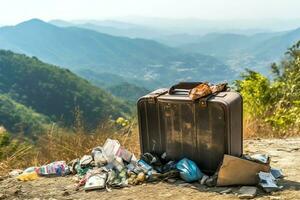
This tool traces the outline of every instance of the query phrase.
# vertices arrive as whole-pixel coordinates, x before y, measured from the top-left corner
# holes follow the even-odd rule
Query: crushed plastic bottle
[[[24,173],[27,173],[34,172],[37,167],[31,166],[33,167],[29,167],[24,170]]]
[[[46,176],[53,175],[62,176],[66,175],[70,173],[70,170],[65,161],[56,161],[49,164],[45,165],[44,165],[40,167],[36,168],[36,170],[35,170],[38,175]]]

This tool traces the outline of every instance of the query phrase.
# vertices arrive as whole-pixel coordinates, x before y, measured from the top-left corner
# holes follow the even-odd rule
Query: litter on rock
[[[203,185],[204,185],[209,178],[209,176],[205,175],[203,175],[200,181],[200,184]]]
[[[38,179],[38,174],[34,171],[32,172],[24,172],[18,176],[17,177],[18,180],[23,181],[32,181]]]
[[[101,189],[105,188],[105,184],[107,179],[107,174],[105,173],[100,174],[100,173],[98,174],[94,174],[89,177],[85,184],[84,189],[84,190],[88,190]]]
[[[93,160],[92,156],[90,155],[85,155],[80,159],[79,163],[81,167],[84,167],[90,165]]]
[[[275,177],[269,172],[270,173],[263,172],[259,172],[258,174],[259,180],[259,184],[266,192],[270,192],[279,190],[281,188],[277,185]]]
[[[22,171],[24,170],[18,169],[14,169],[16,170],[11,170],[13,171],[9,172],[9,176],[12,177],[16,177],[24,172]]]
[[[251,159],[248,159],[256,162],[259,162],[265,164],[266,164],[270,163],[270,159],[268,155],[264,154],[255,154],[248,157]]]
[[[210,85],[207,83],[201,83],[190,91],[189,96],[192,100],[198,99],[202,97],[208,96],[208,95],[223,91],[226,91],[228,89],[227,84],[228,83],[223,83],[215,85]]]
[[[94,161],[96,166],[102,166],[106,164],[107,163],[107,159],[106,159],[104,154],[103,152],[103,148],[101,147],[97,147],[93,149],[92,152],[92,158]]]
[[[196,181],[202,178],[203,174],[198,167],[194,162],[186,158],[185,158],[181,160],[176,164],[176,168],[180,171],[180,177],[187,182],[191,182]]]
[[[243,185],[254,185],[258,184],[258,180],[257,175],[260,171],[266,172],[270,172],[270,168],[269,164],[258,163],[250,160],[236,157],[228,155],[224,155],[223,162],[218,173],[218,177],[217,184],[219,186]]]
[[[49,164],[41,166],[42,167],[37,167],[35,170],[38,175],[45,176],[49,176],[54,175],[61,176],[68,175],[70,172],[69,166],[67,165],[65,161],[56,161]]]
[[[16,178],[21,181],[31,181],[35,180],[40,176],[45,176],[47,177],[73,175],[74,179],[77,183],[77,189],[82,187],[85,191],[105,189],[110,192],[112,188],[122,188],[131,185],[138,185],[147,182],[165,181],[170,184],[174,183],[180,178],[188,184],[189,183],[198,181],[201,185],[205,185],[209,187],[239,185],[249,185],[262,187],[264,191],[268,192],[275,191],[281,188],[277,184],[276,179],[283,177],[282,170],[270,167],[270,160],[269,156],[263,154],[247,155],[240,157],[225,155],[219,169],[215,174],[208,176],[201,171],[201,166],[199,166],[193,161],[187,158],[176,161],[168,158],[166,152],[160,154],[156,154],[152,152],[147,152],[141,155],[140,159],[137,159],[133,153],[122,147],[117,140],[107,139],[103,146],[98,146],[93,149],[90,155],[85,155],[80,158],[73,159],[67,165],[65,161],[57,161],[38,167],[29,167],[23,171],[19,169],[11,171],[9,175]],[[239,193],[242,198],[256,195],[256,187],[242,187]]]
[[[104,155],[109,163],[110,162],[113,160],[114,160],[116,154],[119,150],[120,146],[120,144],[117,140],[107,139],[103,147],[103,151]]]
[[[282,170],[281,169],[271,168],[271,171],[270,171],[274,178],[277,179],[282,178],[284,176]]]

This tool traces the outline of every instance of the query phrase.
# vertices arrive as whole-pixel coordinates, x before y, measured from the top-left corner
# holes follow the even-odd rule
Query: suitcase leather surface
[[[141,149],[142,153],[151,152],[161,154],[166,152],[168,159],[177,160],[185,157],[196,162],[200,169],[204,172],[210,174],[214,173],[217,169],[225,154],[236,156],[242,155],[242,97],[237,92],[222,92],[209,96],[208,99],[202,98],[193,102],[189,97],[186,91],[169,94],[167,89],[160,89],[162,90],[153,92],[139,99],[137,104],[138,112],[139,129]]]

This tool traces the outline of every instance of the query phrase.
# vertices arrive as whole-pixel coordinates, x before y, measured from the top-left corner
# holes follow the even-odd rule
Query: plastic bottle
[[[36,171],[39,175],[44,176],[49,176],[53,175],[62,176],[66,175],[70,173],[70,169],[69,168],[66,164],[65,161],[57,161],[44,165],[40,167],[36,168]]]

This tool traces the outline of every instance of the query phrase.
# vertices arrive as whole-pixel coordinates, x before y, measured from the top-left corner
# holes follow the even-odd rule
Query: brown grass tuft
[[[300,131],[299,129],[295,127],[291,127],[290,129],[278,130],[273,127],[262,119],[260,118],[246,118],[245,116],[243,123],[243,134],[245,139],[256,138],[285,138],[289,137],[298,136],[300,135]]]
[[[132,122],[130,125],[117,131],[110,123],[103,124],[92,133],[85,132],[81,127],[76,127],[74,132],[73,132],[59,128],[54,125],[50,128],[46,134],[40,136],[34,145],[25,145],[18,147],[16,151],[4,159],[0,160],[0,175],[7,174],[10,170],[19,168],[22,169],[32,166],[38,166],[58,160],[62,160],[69,161],[76,158],[80,158],[84,155],[89,155],[94,147],[103,145],[107,138],[116,139],[119,141],[122,146],[126,148],[137,156],[139,156],[140,152],[138,131],[137,129],[136,122]]]

